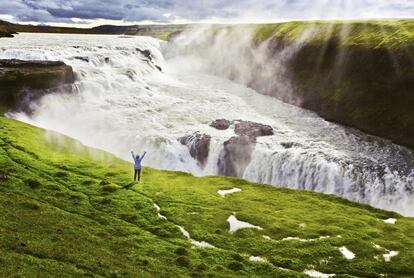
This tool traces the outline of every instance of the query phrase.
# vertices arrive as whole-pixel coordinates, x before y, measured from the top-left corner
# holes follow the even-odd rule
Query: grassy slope
[[[314,193],[275,188],[251,183],[238,179],[219,177],[197,178],[184,173],[163,171],[145,168],[143,172],[143,183],[135,186],[130,183],[132,165],[103,152],[88,148],[66,137],[5,118],[0,117],[0,247],[0,273],[4,276],[76,276],[87,274],[99,277],[190,277],[302,277],[302,270],[314,268],[322,272],[366,277],[378,277],[381,272],[393,277],[414,276],[414,219],[402,217],[394,213],[379,210],[331,196]],[[263,231],[244,229],[230,235],[226,218],[234,211],[239,219],[263,227]],[[187,239],[181,235],[175,224],[183,225],[197,241],[206,241],[219,249],[192,248]],[[389,263],[373,258],[386,252],[373,248],[372,242],[401,253]],[[294,236],[309,239],[329,235],[333,238],[309,242],[281,241],[283,237]],[[216,193],[218,189],[232,188],[236,186],[244,191],[223,198]],[[346,260],[337,249],[344,245],[357,255],[353,261]],[[247,255],[260,256],[267,259],[268,263],[248,262]],[[153,202],[157,203],[168,220],[158,218]],[[386,224],[381,220],[390,217],[399,218],[396,225]],[[263,235],[270,236],[273,240],[263,239]],[[303,228],[298,227],[302,223],[307,225]]]
[[[273,37],[280,39],[285,39],[291,42],[297,42],[298,39],[306,37],[304,43],[319,43],[324,42],[330,38],[335,37],[341,37],[341,45],[346,46],[361,46],[369,48],[380,48],[385,47],[391,50],[394,50],[406,47],[413,47],[414,43],[414,21],[410,20],[401,20],[399,21],[306,21],[302,21],[274,24],[267,24],[259,25],[255,28],[254,35],[254,39],[259,42],[266,40]],[[304,35],[308,32],[312,32],[312,36]]]

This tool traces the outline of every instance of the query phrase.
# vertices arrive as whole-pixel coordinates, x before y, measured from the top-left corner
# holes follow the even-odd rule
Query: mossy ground
[[[336,273],[338,277],[379,277],[381,273],[393,277],[414,276],[414,219],[322,194],[284,189],[251,183],[239,179],[220,177],[197,178],[185,173],[164,171],[147,168],[143,169],[143,183],[131,184],[132,165],[103,152],[86,147],[69,138],[12,120],[0,117],[0,253],[0,272],[2,277],[74,277],[84,275],[99,277],[302,277],[304,269],[314,269],[326,273]],[[246,229],[230,234],[227,219],[234,211],[238,219],[260,226],[264,230]],[[193,248],[188,239],[182,235],[176,225],[184,227],[193,239],[213,244],[217,249]],[[386,263],[382,258],[384,251],[375,249],[373,243],[401,253]],[[346,260],[337,249],[343,245],[356,254],[355,260]],[[222,197],[217,194],[218,189],[241,188],[242,192]],[[310,239],[326,236],[331,238],[306,242],[281,240],[288,236]],[[264,263],[248,261],[250,255],[259,256],[269,261]],[[162,208],[160,212],[169,219],[165,220],[158,217],[154,202]],[[398,219],[395,225],[382,222],[390,216]],[[272,241],[262,237],[269,236]]]
[[[284,23],[270,24],[262,24],[254,27],[254,40],[258,42],[264,41],[272,38],[283,39],[289,42],[296,42],[301,41],[304,43],[314,43],[318,44],[325,42],[333,37],[339,38],[342,46],[361,46],[372,49],[377,48],[386,48],[391,50],[395,50],[409,47],[413,49],[414,41],[414,20],[378,21],[370,20],[372,21],[296,21]]]

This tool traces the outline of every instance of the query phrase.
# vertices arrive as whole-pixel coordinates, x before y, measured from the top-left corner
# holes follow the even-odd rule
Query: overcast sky
[[[267,0],[157,0],[153,1],[143,0],[0,0],[0,19],[9,20],[15,22],[37,24],[51,24],[79,26],[83,25],[87,26],[105,23],[123,24],[132,23],[156,23],[221,22],[235,23],[244,22],[274,22],[295,19],[327,19],[336,18],[340,19],[377,18],[414,18],[414,0]]]

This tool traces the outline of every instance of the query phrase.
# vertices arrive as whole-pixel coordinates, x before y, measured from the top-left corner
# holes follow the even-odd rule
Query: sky
[[[0,19],[18,23],[55,25],[60,26],[89,27],[104,24],[162,24],[172,23],[176,24],[185,23],[252,23],[275,22],[302,19],[351,19],[390,18],[414,18],[414,0],[265,0],[157,0],[153,1],[143,0],[0,0]]]

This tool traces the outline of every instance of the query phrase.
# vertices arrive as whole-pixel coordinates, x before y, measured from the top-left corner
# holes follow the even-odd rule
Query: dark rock
[[[245,170],[249,163],[250,163],[253,150],[254,150],[256,141],[254,137],[243,135],[241,136],[235,136],[224,142],[224,147],[220,154],[218,162],[218,170],[220,175],[239,177],[242,177]]]
[[[156,65],[154,65],[156,69],[160,71],[161,72],[162,72],[162,68],[160,66]]]
[[[30,102],[35,101],[45,94],[68,89],[65,85],[72,84],[75,78],[71,67],[62,62],[56,61],[26,61],[14,59],[8,60],[0,60],[0,112],[4,112],[8,110],[24,110],[27,112]]]
[[[189,150],[191,156],[196,159],[201,167],[204,167],[207,161],[209,153],[211,136],[204,134],[196,133],[192,135],[189,135],[179,138],[180,143],[187,146]]]
[[[210,124],[210,126],[219,130],[225,130],[229,128],[231,123],[229,120],[223,119],[218,119],[214,121]]]
[[[273,129],[271,126],[253,122],[247,121],[241,121],[235,124],[235,133],[238,135],[245,135],[251,137],[269,136],[274,135]]]
[[[3,30],[1,31],[0,29],[0,38],[2,37],[9,38],[13,38],[15,34],[17,34],[16,32],[7,30]]]
[[[287,149],[295,147],[297,147],[301,146],[301,144],[293,142],[283,142],[279,144],[283,146],[283,147]]]
[[[139,52],[145,57],[151,60],[152,62],[152,55],[150,51],[151,50],[144,49],[146,50],[141,50],[140,48],[137,48],[135,49]]]
[[[76,56],[73,58],[79,60],[89,63],[89,58],[88,57]]]

